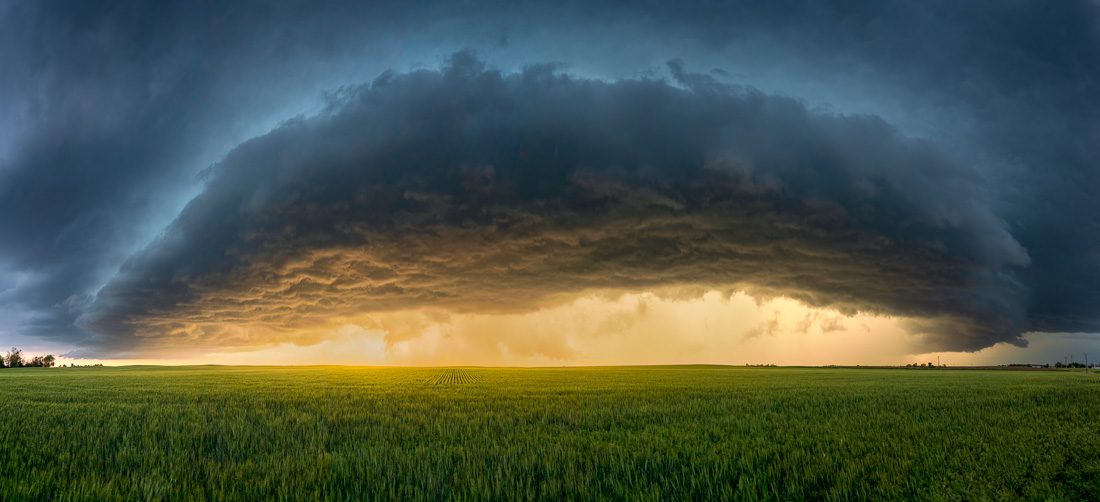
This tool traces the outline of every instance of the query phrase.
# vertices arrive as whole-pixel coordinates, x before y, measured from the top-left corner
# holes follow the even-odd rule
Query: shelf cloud
[[[1013,279],[1015,270],[1030,265],[1028,254],[980,198],[979,179],[923,141],[905,137],[876,118],[813,113],[796,101],[724,84],[671,63],[675,81],[644,79],[603,82],[570,77],[544,65],[509,74],[488,68],[471,53],[460,52],[442,70],[384,74],[369,84],[341,89],[319,116],[291,121],[238,147],[209,171],[206,187],[154,243],[128,260],[77,322],[99,336],[102,344],[125,347],[167,337],[214,344],[239,343],[240,327],[300,328],[350,314],[433,306],[463,312],[533,310],[553,297],[595,289],[639,290],[678,284],[744,289],[768,296],[785,295],[815,306],[927,319],[913,328],[931,335],[937,349],[976,349],[1001,341],[1015,342],[1026,325],[1023,288]]]
[[[1093,192],[1100,183],[1094,160],[1100,153],[1100,19],[1095,2],[1034,3],[856,2],[843,8],[784,3],[625,7],[614,4],[433,5],[414,12],[401,4],[366,6],[334,2],[319,10],[289,2],[263,9],[244,3],[236,10],[169,4],[160,17],[99,8],[72,10],[49,2],[0,7],[0,55],[16,69],[0,79],[0,104],[14,111],[0,125],[0,336],[28,337],[72,348],[74,355],[139,354],[316,342],[335,330],[373,315],[420,309],[452,314],[536,312],[591,294],[743,292],[757,298],[787,297],[814,308],[897,317],[925,351],[975,351],[1001,343],[1025,346],[1025,332],[1100,332],[1100,210]]]

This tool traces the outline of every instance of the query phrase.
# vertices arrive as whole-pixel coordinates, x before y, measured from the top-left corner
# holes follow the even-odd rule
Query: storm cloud
[[[309,329],[371,313],[423,307],[455,312],[525,312],[590,291],[641,291],[675,284],[792,298],[809,305],[903,317],[928,350],[975,350],[1000,342],[1019,343],[1028,331],[1100,331],[1100,209],[1093,194],[1100,181],[1094,160],[1100,152],[1100,19],[1094,2],[852,2],[830,6],[784,2],[681,5],[556,4],[374,5],[334,2],[317,9],[291,2],[276,5],[121,7],[43,3],[0,7],[6,75],[0,79],[8,114],[0,129],[0,331],[59,341],[93,354],[316,341]]]
[[[975,188],[980,179],[924,142],[901,135],[877,118],[812,113],[796,101],[718,82],[671,64],[676,82],[649,79],[603,82],[574,78],[544,66],[509,75],[487,68],[470,53],[458,53],[442,70],[383,75],[368,85],[341,89],[320,116],[290,122],[235,149],[210,172],[206,188],[154,244],[130,259],[77,323],[104,338],[98,344],[126,346],[172,336],[214,345],[250,343],[232,338],[242,325],[290,330],[351,313],[429,306],[461,311],[511,311],[535,308],[554,296],[592,289],[636,290],[674,284],[700,284],[794,297],[810,305],[929,319],[925,330],[939,348],[968,349],[1016,339],[1024,327],[1022,293],[1012,275],[1030,260]]]

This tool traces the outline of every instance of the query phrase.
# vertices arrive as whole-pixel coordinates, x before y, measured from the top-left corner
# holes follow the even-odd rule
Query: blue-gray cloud
[[[557,133],[520,120],[574,114],[572,125],[603,147],[636,149],[637,153],[614,153],[590,145],[569,160],[578,162],[511,182],[526,198],[499,200],[499,192],[485,196],[494,208],[514,207],[522,214],[539,213],[523,205],[559,201],[569,212],[546,210],[546,218],[577,213],[584,222],[558,222],[539,230],[619,228],[612,217],[652,196],[699,218],[716,218],[732,228],[749,223],[724,219],[714,209],[687,204],[701,194],[690,188],[702,182],[728,191],[705,200],[752,201],[794,229],[798,246],[755,227],[748,234],[801,250],[868,261],[865,270],[829,270],[820,276],[789,274],[782,256],[756,264],[780,272],[768,277],[740,272],[724,275],[812,302],[924,317],[913,329],[931,334],[934,347],[975,349],[997,341],[1015,341],[1021,331],[1097,331],[1100,304],[1100,209],[1092,195],[1100,176],[1093,166],[1100,146],[1100,40],[1095,2],[847,2],[827,5],[801,1],[621,5],[615,3],[326,4],[251,2],[197,7],[189,3],[114,5],[60,2],[0,6],[0,105],[13,112],[0,121],[0,271],[20,278],[0,291],[1,311],[21,312],[16,330],[61,342],[112,345],[132,344],[133,323],[173,315],[171,307],[189,298],[197,285],[242,272],[244,264],[280,253],[260,246],[257,250],[237,242],[246,235],[224,229],[219,210],[243,229],[259,224],[240,215],[235,221],[222,199],[252,194],[259,213],[278,199],[280,186],[268,179],[270,156],[279,151],[287,165],[284,177],[318,186],[335,180],[352,186],[372,177],[307,166],[325,163],[312,155],[348,155],[363,162],[380,153],[356,142],[393,132],[367,130],[361,99],[419,128],[406,132],[425,141],[446,143],[449,133],[418,123],[416,103],[384,93],[381,85],[350,86],[318,117],[302,119],[236,148],[212,170],[205,186],[195,178],[205,165],[271,119],[302,111],[324,91],[363,79],[385,67],[434,66],[434,55],[476,46],[490,61],[509,69],[541,61],[564,63],[569,74],[555,93],[604,88],[607,95],[589,104],[601,112],[630,87],[652,90],[634,104],[642,111],[657,107],[660,125],[601,115],[574,106],[510,116],[499,104],[478,103],[493,111],[499,137]],[[517,100],[526,92],[543,101],[544,86],[518,84],[524,78],[563,79],[552,71],[470,73],[507,83],[495,94],[442,73],[393,73],[391,86],[418,95]],[[604,257],[598,272],[620,280],[602,284],[565,273],[541,277],[547,292],[569,287],[638,287],[668,280],[695,280],[691,274],[648,275],[631,262]],[[415,221],[461,198],[435,199],[440,188],[420,179],[382,178],[394,198],[378,209]],[[841,236],[883,237],[896,245],[896,268],[883,268],[885,255],[870,260],[847,247]],[[491,165],[494,180],[519,169],[502,158],[506,143],[485,143],[482,153],[456,149],[455,159]],[[320,221],[311,240],[281,243],[297,252],[318,251],[347,241],[347,228]],[[716,106],[713,101],[769,103],[763,112],[712,118],[694,107]],[[621,197],[625,206],[591,214],[568,206],[577,193],[605,193],[605,205]],[[188,196],[203,189],[159,239],[144,246]],[[908,291],[883,294],[869,285],[862,295],[841,286],[878,284],[902,284]],[[204,247],[187,225],[207,225],[219,236]],[[686,107],[672,112],[644,99],[672,99]],[[703,261],[701,253],[681,249],[685,269]],[[464,111],[442,108],[439,123],[458,120]],[[359,214],[331,214],[370,230]],[[299,208],[290,208],[287,223],[301,231]],[[515,286],[516,309],[533,301]],[[392,244],[416,235],[391,229]],[[442,79],[431,89],[414,88],[415,81]],[[584,75],[641,77],[594,81]],[[273,233],[242,241],[270,243]],[[406,172],[380,162],[378,172]],[[661,233],[633,237],[661,243]],[[440,177],[462,188],[465,178]],[[726,83],[752,84],[764,93]]]
[[[505,311],[537,308],[550,297],[595,288],[634,290],[672,284],[697,284],[787,295],[817,306],[911,316],[928,323],[919,327],[939,348],[974,349],[999,341],[1014,342],[1026,326],[1024,292],[1013,279],[1030,258],[975,188],[980,181],[927,143],[904,136],[874,117],[815,114],[796,101],[722,83],[671,64],[676,83],[650,79],[603,82],[573,78],[543,66],[508,75],[488,68],[470,53],[458,53],[443,70],[383,75],[368,85],[343,89],[322,115],[289,123],[232,151],[211,173],[205,189],[155,243],[131,258],[79,321],[107,347],[188,339],[197,344],[244,344],[234,326],[303,327],[335,316],[427,306],[464,311]]]

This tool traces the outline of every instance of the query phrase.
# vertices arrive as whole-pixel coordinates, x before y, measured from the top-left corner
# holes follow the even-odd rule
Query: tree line
[[[29,359],[24,356],[22,350],[13,347],[2,357],[0,357],[0,368],[33,367],[53,367],[55,364],[55,358],[51,353],[44,356],[35,356]]]

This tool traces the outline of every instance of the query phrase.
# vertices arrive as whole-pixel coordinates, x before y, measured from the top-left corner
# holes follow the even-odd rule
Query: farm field
[[[1078,372],[699,367],[634,367],[541,369],[292,367],[125,367],[121,368],[0,369],[0,499],[393,499],[526,499],[541,498],[716,499],[886,498],[927,499],[1100,499],[1100,376]]]

